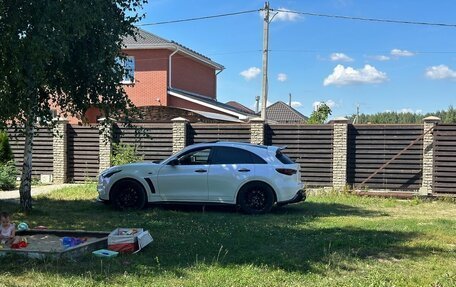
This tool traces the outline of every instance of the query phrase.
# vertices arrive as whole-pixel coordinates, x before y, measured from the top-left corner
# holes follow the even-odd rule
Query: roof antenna
[[[292,99],[291,93],[289,93],[289,105],[291,108],[291,103],[292,103],[291,99]]]

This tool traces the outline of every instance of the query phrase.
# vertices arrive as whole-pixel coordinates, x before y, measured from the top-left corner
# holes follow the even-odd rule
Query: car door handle
[[[204,169],[198,169],[196,170],[195,171],[195,172],[199,173],[203,173],[208,171]]]
[[[250,169],[243,168],[241,169],[237,170],[240,172],[250,172]]]

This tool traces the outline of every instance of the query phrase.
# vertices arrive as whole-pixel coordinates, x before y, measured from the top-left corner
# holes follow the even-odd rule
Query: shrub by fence
[[[135,127],[124,127],[121,125],[115,125],[113,129],[113,142],[131,145],[136,148],[137,155],[143,156],[144,161],[159,161],[169,157],[172,153],[172,143],[173,139],[172,124],[145,124]]]

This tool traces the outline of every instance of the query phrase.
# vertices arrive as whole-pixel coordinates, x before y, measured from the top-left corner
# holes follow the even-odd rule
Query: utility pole
[[[265,2],[264,11],[263,36],[263,62],[262,69],[263,73],[262,86],[262,100],[261,115],[261,119],[266,120],[266,110],[268,91],[268,47],[269,29],[269,25],[270,21],[269,17],[270,13],[269,8],[269,2],[267,1]]]

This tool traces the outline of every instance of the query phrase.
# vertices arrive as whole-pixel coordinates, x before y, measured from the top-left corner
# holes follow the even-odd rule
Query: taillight
[[[276,171],[282,174],[291,176],[292,175],[296,174],[297,172],[297,171],[293,169],[283,168],[277,168]]]

